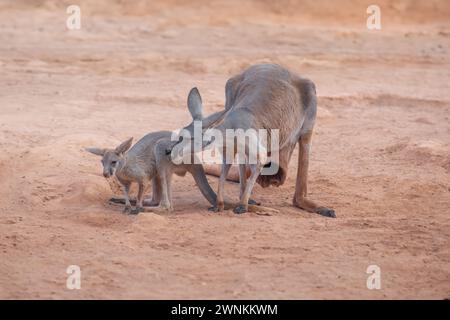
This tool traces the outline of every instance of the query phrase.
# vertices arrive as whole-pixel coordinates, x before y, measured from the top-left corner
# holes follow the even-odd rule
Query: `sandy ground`
[[[309,1],[268,1],[228,2],[136,1],[125,6],[123,1],[78,1],[82,10],[82,30],[68,31],[65,25],[67,1],[0,1],[0,299],[183,298],[204,299],[219,298],[294,299],[450,298],[450,6],[448,1],[430,1],[419,5],[417,1],[378,1],[382,9],[382,31],[369,31],[365,28],[367,1]],[[185,104],[187,92],[196,85],[201,91],[207,113],[223,109],[225,80],[253,63],[277,62],[313,80],[318,87],[319,111],[313,143],[309,185],[311,199],[336,209],[338,219],[329,219],[292,207],[297,151],[293,156],[287,183],[279,188],[254,188],[254,198],[281,212],[268,217],[255,214],[235,215],[231,212],[212,214],[190,176],[174,178],[174,213],[125,216],[119,207],[107,204],[112,192],[102,175],[99,159],[83,151],[86,146],[113,146],[128,137],[139,138],[150,131],[179,128],[190,121]],[[77,264],[82,270],[81,290],[66,289],[66,267]],[[373,264],[381,267],[382,290],[368,290],[366,268]],[[229,182],[226,189],[228,198],[237,200],[238,186]],[[214,189],[218,179],[209,177]]]

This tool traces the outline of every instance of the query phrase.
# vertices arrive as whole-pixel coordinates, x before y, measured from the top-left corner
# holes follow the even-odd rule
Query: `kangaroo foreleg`
[[[246,184],[243,192],[240,198],[240,204],[234,210],[235,213],[239,214],[244,213],[248,211],[248,208],[250,196],[256,181],[262,169],[262,165],[258,160],[258,163],[256,164],[249,165],[251,170],[251,174],[249,178],[246,182]]]
[[[222,168],[221,174],[219,179],[217,197],[217,202],[216,206],[211,209],[214,211],[220,211],[224,210],[224,190],[226,178],[231,167],[231,164],[229,164],[225,163],[225,158],[223,163]]]
[[[245,191],[246,186],[247,182],[246,169],[246,164],[239,164],[239,174],[240,192],[240,198],[242,197]]]

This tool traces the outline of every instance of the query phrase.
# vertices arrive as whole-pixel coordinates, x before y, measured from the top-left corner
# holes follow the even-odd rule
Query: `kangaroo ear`
[[[131,146],[132,145],[133,137],[130,138],[123,142],[117,147],[116,146],[115,152],[118,154],[122,154],[126,152]]]
[[[199,92],[197,88],[195,87],[190,90],[188,97],[188,101],[187,102],[189,111],[194,121],[197,120],[201,120],[203,119],[202,112],[202,100]]]
[[[85,150],[93,154],[101,156],[104,156],[106,149],[96,148],[85,148]]]

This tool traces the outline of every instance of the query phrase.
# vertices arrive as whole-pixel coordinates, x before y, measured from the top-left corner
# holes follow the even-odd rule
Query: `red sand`
[[[170,1],[137,1],[125,6],[119,1],[81,1],[82,30],[69,32],[65,27],[65,5],[48,1],[3,1],[0,5],[0,148],[0,298],[190,298],[199,299],[222,298],[331,298],[450,298],[450,22],[449,1],[430,1],[419,5],[417,1],[377,1],[382,8],[382,31],[369,31],[365,28],[367,1],[340,1],[340,6],[317,0],[313,1],[256,1],[196,2]],[[313,80],[318,88],[319,112],[313,144],[309,183],[310,198],[335,209],[338,219],[328,219],[291,207],[296,171],[296,152],[292,159],[287,183],[279,188],[254,188],[254,198],[281,212],[268,217],[255,214],[235,215],[231,212],[211,214],[191,177],[174,178],[174,213],[158,215],[147,213],[136,216],[123,215],[120,208],[106,204],[111,192],[101,173],[100,160],[82,150],[87,146],[112,146],[131,135],[138,139],[149,131],[180,128],[190,120],[185,105],[187,91],[195,85],[201,90],[207,113],[223,109],[225,81],[232,75],[259,61],[277,62]],[[82,290],[66,289],[66,267],[75,264],[82,268]],[[381,267],[382,290],[366,289],[366,268],[373,263]],[[238,186],[228,182],[227,198],[237,200]],[[210,177],[214,189],[218,179]]]

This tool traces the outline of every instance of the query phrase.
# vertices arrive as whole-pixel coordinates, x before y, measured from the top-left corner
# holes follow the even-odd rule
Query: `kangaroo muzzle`
[[[112,176],[113,174],[113,170],[111,169],[107,170],[104,170],[103,172],[103,176],[106,178],[108,178]]]

